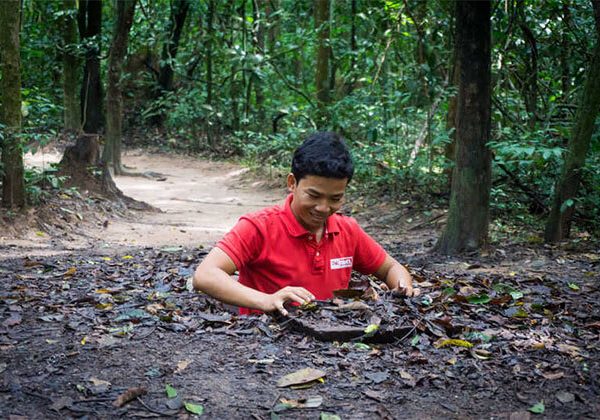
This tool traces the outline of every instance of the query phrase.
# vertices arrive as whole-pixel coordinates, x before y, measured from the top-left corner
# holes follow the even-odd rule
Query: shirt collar
[[[285,225],[290,235],[297,237],[311,234],[310,232],[304,228],[296,218],[291,209],[291,205],[293,198],[293,194],[290,193],[285,201],[282,217]],[[335,214],[326,219],[325,233],[330,234],[339,234],[339,227],[337,219]]]

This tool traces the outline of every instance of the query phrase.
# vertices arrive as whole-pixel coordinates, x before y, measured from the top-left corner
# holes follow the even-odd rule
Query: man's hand
[[[315,299],[314,295],[304,288],[298,287],[287,286],[270,295],[268,295],[261,310],[265,312],[279,311],[282,315],[287,316],[289,312],[284,308],[284,304],[289,301],[296,302],[300,304],[308,303]]]
[[[419,296],[420,294],[420,289],[416,288],[413,288],[412,281],[410,281],[400,280],[395,288],[391,289],[393,290],[391,291],[399,294],[403,296],[412,297]]]
[[[374,273],[376,277],[385,282],[386,287],[385,289],[393,291],[408,297],[416,296],[420,295],[420,289],[413,289],[412,281],[412,277],[407,269],[390,256],[388,254],[385,260],[378,270]]]

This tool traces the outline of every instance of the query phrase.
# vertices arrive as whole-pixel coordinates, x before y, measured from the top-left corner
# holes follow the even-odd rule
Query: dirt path
[[[120,176],[115,178],[116,185],[127,195],[158,208],[163,212],[133,212],[125,217],[116,216],[108,219],[108,223],[84,223],[83,230],[64,239],[50,237],[34,231],[18,238],[0,237],[5,256],[17,256],[25,250],[30,255],[46,255],[58,252],[86,249],[102,250],[126,247],[157,247],[172,246],[193,247],[213,244],[232,227],[241,215],[282,201],[286,193],[284,188],[274,189],[263,183],[248,181],[246,169],[230,163],[209,161],[181,155],[155,154],[133,149],[123,155],[123,163],[134,172],[147,173],[147,177]],[[55,150],[26,155],[26,165],[31,166],[46,166],[61,159],[61,153]]]

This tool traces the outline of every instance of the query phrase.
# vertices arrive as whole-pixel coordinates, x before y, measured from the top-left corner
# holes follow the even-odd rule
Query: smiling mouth
[[[312,214],[311,215],[313,219],[318,221],[321,222],[325,221],[327,217],[325,216],[323,216]]]

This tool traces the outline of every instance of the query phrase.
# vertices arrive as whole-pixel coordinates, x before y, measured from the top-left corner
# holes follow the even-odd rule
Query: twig
[[[141,398],[142,397],[136,397],[137,400],[144,408],[153,413],[165,416],[171,416],[175,415],[178,411],[162,411],[155,409],[154,409],[146,404]]]

